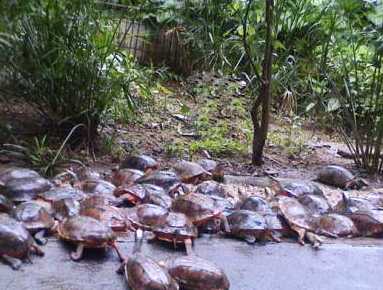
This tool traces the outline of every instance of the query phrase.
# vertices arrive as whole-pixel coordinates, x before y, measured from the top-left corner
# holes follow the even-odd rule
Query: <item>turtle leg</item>
[[[32,253],[33,253],[38,256],[43,256],[45,255],[44,251],[40,249],[37,245],[33,244],[35,245],[32,245],[30,249]]]
[[[47,238],[44,237],[46,232],[45,230],[40,230],[42,231],[38,231],[34,236],[35,241],[36,239],[37,244],[42,245],[46,245],[47,241],[48,241]]]
[[[242,238],[249,244],[253,245],[253,243],[254,245],[256,241],[256,237],[253,235],[244,235]]]
[[[73,251],[70,255],[71,259],[74,261],[79,261],[82,257],[84,249],[84,244],[81,243],[77,245],[76,251]]]
[[[117,246],[115,242],[114,241],[111,245],[111,246],[116,252],[121,262],[124,262],[126,260],[122,254],[120,250]]]
[[[192,255],[193,253],[192,245],[193,245],[192,239],[188,239],[184,240],[185,247],[187,254],[188,255]]]
[[[311,232],[306,232],[305,236],[310,243],[314,249],[319,249],[320,246],[323,242],[323,240],[317,235]]]
[[[14,270],[19,270],[22,264],[22,261],[19,259],[6,255],[1,255],[2,260],[9,265]]]
[[[280,238],[276,236],[275,232],[271,231],[269,231],[266,233],[266,237],[270,240],[274,242],[280,243],[281,241],[281,239]]]
[[[225,231],[226,233],[230,233],[231,231],[230,226],[226,217],[223,213],[222,215],[221,213],[220,218],[224,226]]]
[[[298,240],[299,244],[304,245],[305,245],[304,239],[305,237],[306,231],[305,229],[293,226],[291,226],[291,229],[295,232],[296,232],[298,236]]]

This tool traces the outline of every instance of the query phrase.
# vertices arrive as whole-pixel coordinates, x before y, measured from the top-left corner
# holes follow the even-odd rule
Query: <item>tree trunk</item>
[[[266,35],[266,40],[262,70],[262,78],[258,96],[254,103],[251,111],[251,115],[253,124],[253,152],[252,163],[255,165],[261,165],[263,162],[263,152],[268,133],[271,98],[271,89],[272,67],[273,41],[272,33],[273,19],[273,12],[274,4],[273,0],[265,0],[266,4],[266,24],[267,28]]]

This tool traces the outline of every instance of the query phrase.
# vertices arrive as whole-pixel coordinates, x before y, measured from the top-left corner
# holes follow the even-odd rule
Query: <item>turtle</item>
[[[14,202],[17,203],[29,201],[36,197],[39,193],[44,192],[52,188],[52,183],[48,180],[44,178],[40,177],[24,177],[26,178],[13,179],[7,182],[4,189],[4,195]]]
[[[125,168],[127,169],[113,169],[112,171],[112,175],[111,179],[112,183],[116,186],[126,185],[130,185],[132,184],[138,179],[143,176],[145,175],[142,171],[135,169]]]
[[[74,170],[74,172],[77,176],[77,180],[81,181],[90,180],[100,180],[102,177],[100,173],[88,167],[84,166],[81,166]]]
[[[171,195],[174,195],[178,189],[178,188],[182,186],[181,180],[177,175],[176,173],[169,171],[156,171],[145,175],[137,180],[136,179],[136,183],[143,184],[152,184],[163,188],[166,192],[167,193]]]
[[[279,180],[273,179],[273,184],[278,186],[274,187],[275,190],[277,187],[277,194],[284,195],[297,198],[302,195],[306,195],[308,194],[320,196],[324,197],[324,194],[322,190],[314,182],[302,180],[291,179],[283,180]]]
[[[72,260],[76,261],[81,260],[84,248],[102,248],[113,247],[116,251],[121,261],[125,260],[119,251],[115,243],[116,237],[112,230],[101,222],[94,218],[86,216],[78,215],[69,218],[58,224],[57,229],[57,234],[60,239],[66,241],[71,242],[77,245],[76,251],[72,252],[70,256]]]
[[[197,226],[201,226],[205,224],[211,220],[215,220],[222,221],[226,232],[230,232],[230,228],[226,219],[226,217],[223,213],[224,208],[219,208],[213,198],[202,194],[192,193],[187,195],[178,197],[173,201],[172,206],[172,211],[183,213],[190,218],[191,221]]]
[[[116,232],[126,231],[129,227],[129,226],[122,211],[118,208],[108,205],[99,205],[97,206],[87,207],[81,206],[80,212],[79,214],[84,216],[88,216],[94,218],[98,220],[111,229]]]
[[[136,233],[136,239],[134,248],[133,253],[123,265],[125,277],[129,286],[129,289],[134,290],[178,290],[179,286],[177,282],[171,277],[166,269],[159,265],[156,261],[149,257],[141,253],[141,247],[143,238],[141,233],[139,229]]]
[[[68,198],[64,198],[54,201],[52,205],[53,207],[53,212],[54,216],[58,221],[62,221],[65,219],[79,214],[80,210],[80,203],[77,199],[70,197],[66,197]]]
[[[257,196],[251,196],[245,199],[240,207],[240,209],[253,211],[263,215],[263,214],[267,214],[272,213],[272,209],[270,205],[264,198]]]
[[[147,195],[147,191],[144,185],[138,184],[135,184],[131,185],[123,185],[116,188],[114,192],[114,195],[119,198],[120,201],[125,203],[125,202],[129,204],[130,205],[135,205],[143,203],[143,202]]]
[[[223,164],[220,164],[213,160],[209,159],[201,159],[203,160],[199,160],[197,163],[204,168],[204,169],[212,174],[212,179],[219,182],[223,182],[224,178],[224,168]]]
[[[87,179],[77,184],[78,189],[79,188],[86,193],[109,196],[113,195],[114,192],[116,188],[116,186],[106,180],[98,179],[92,180],[94,179]]]
[[[173,168],[176,173],[184,183],[198,184],[199,183],[206,180],[211,179],[212,175],[211,173],[205,170],[202,166],[197,163],[183,160],[182,160],[178,162],[173,166]]]
[[[342,198],[341,202],[337,206],[338,211],[342,213],[351,213],[359,210],[366,211],[377,209],[379,209],[379,207],[378,207],[372,203],[369,199],[361,197],[351,197],[348,193],[344,192],[342,192]]]
[[[345,215],[350,218],[354,223],[359,232],[362,236],[373,237],[383,237],[383,212],[380,210],[357,210]]]
[[[316,180],[324,184],[344,189],[359,189],[363,187],[368,185],[368,183],[362,179],[354,176],[350,171],[345,168],[341,166],[333,165],[329,165],[320,169],[317,176]]]
[[[213,195],[225,198],[227,195],[224,186],[217,182],[212,180],[208,180],[201,183],[196,187],[195,192],[198,193],[206,195]]]
[[[191,248],[193,240],[198,237],[198,230],[188,218],[187,216],[181,213],[170,212],[167,217],[165,223],[156,226],[152,228],[153,237],[149,240],[158,240],[173,243],[175,249],[179,243],[184,244],[187,252],[190,253],[192,252]]]
[[[143,204],[136,207],[138,220],[141,224],[152,227],[161,225],[165,224],[169,213],[168,209],[165,208],[157,205],[151,204]]]
[[[230,287],[230,283],[224,271],[215,264],[196,255],[188,255],[175,258],[170,260],[166,263],[166,267],[169,273],[180,285],[180,289],[195,290],[228,290]]]
[[[37,194],[37,199],[41,199],[51,203],[66,198],[72,198],[79,201],[83,199],[87,196],[84,192],[78,189],[68,185],[69,186],[57,187],[52,189],[41,193]]]
[[[150,156],[141,154],[142,155],[130,155],[126,157],[125,158],[121,163],[120,165],[120,169],[128,168],[133,169],[135,169],[148,173],[151,171],[158,170],[159,166],[158,162],[151,157]]]
[[[329,236],[335,238],[338,237],[353,237],[358,235],[359,233],[353,222],[349,217],[343,215],[332,213],[327,214],[323,215],[319,218],[318,225],[321,233],[326,232],[332,234]]]
[[[5,184],[12,180],[14,180],[24,178],[36,178],[41,177],[39,173],[33,170],[25,168],[11,167],[5,169],[0,171],[0,184]]]
[[[283,217],[293,232],[295,232],[298,236],[298,242],[303,245],[305,244],[304,240],[305,238],[312,244],[315,249],[319,247],[322,242],[322,240],[315,234],[316,230],[314,221],[312,217],[309,213],[307,209],[296,199],[292,197],[282,196],[278,196],[278,208],[282,217]]]
[[[53,218],[43,206],[38,203],[34,201],[28,201],[30,202],[25,202],[17,206],[15,210],[15,214],[16,219],[23,223],[26,228],[34,237],[37,243],[43,245],[47,243],[47,239],[44,237],[46,233],[52,229],[55,225],[55,221]]]
[[[147,194],[146,195],[144,199],[144,203],[148,203],[157,205],[165,208],[168,209],[171,207],[172,203],[172,199],[164,190],[164,189],[158,186],[150,184],[143,184]]]
[[[15,207],[14,206],[13,202],[3,195],[0,194],[0,213],[6,213],[11,214],[14,210]]]
[[[43,256],[44,252],[37,246],[36,246],[32,237],[23,224],[5,213],[0,213],[0,257],[11,266],[15,270],[20,268],[22,259],[30,260],[30,253],[33,253],[37,255]]]
[[[305,194],[298,197],[298,201],[309,211],[311,215],[315,215],[320,216],[320,215],[328,213],[331,209],[329,204],[325,198],[321,196],[310,194]]]
[[[268,239],[274,240],[274,237],[269,229],[265,218],[260,214],[256,212],[248,210],[237,210],[227,216],[227,218],[230,228],[230,235],[240,238],[251,244],[255,243],[257,241],[264,241]]]

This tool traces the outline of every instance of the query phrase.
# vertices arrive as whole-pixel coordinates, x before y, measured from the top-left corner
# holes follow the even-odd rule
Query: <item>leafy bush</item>
[[[43,1],[2,1],[1,8],[2,19],[0,26],[3,32],[0,36],[0,64],[3,69],[4,79],[0,85],[3,90],[35,106],[53,128],[58,128],[65,136],[76,124],[84,124],[74,135],[75,139],[86,140],[91,143],[96,135],[102,115],[111,104],[115,97],[126,97],[128,107],[134,109],[134,103],[129,94],[129,72],[124,69],[126,62],[126,57],[119,49],[116,40],[118,21],[104,17],[103,13],[95,7],[95,0],[45,0]],[[10,13],[16,10],[20,13]]]

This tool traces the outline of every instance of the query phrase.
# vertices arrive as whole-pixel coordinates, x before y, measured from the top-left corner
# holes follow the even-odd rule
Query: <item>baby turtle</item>
[[[362,236],[373,237],[383,237],[383,212],[380,210],[358,210],[349,214],[345,215],[350,218],[354,223],[356,227]]]
[[[212,174],[204,169],[202,166],[197,163],[183,160],[181,160],[174,165],[174,169],[178,176],[181,178],[182,182],[186,183],[197,184],[205,180],[210,179],[211,179]]]
[[[231,231],[231,235],[242,239],[251,244],[255,243],[257,241],[264,241],[268,239],[275,240],[274,236],[273,236],[271,231],[269,231],[267,223],[265,218],[260,214],[256,212],[247,210],[237,210],[227,216],[227,218]]]
[[[178,213],[170,212],[166,219],[166,223],[154,227],[152,233],[153,231],[154,236],[152,240],[155,239],[168,242],[173,243],[175,249],[179,243],[185,244],[186,251],[190,253],[192,252],[191,248],[192,242],[198,236],[198,232],[196,227],[192,223],[184,214]]]
[[[23,223],[27,230],[33,235],[35,239],[39,244],[43,245],[47,243],[47,239],[44,237],[47,231],[51,230],[55,224],[54,220],[51,216],[46,210],[45,208],[36,202],[31,201],[29,202],[25,202],[17,206],[15,211],[15,215],[16,219]]]
[[[152,227],[153,226],[157,226],[165,224],[168,216],[169,215],[169,211],[167,209],[157,205],[151,204],[143,204],[138,206],[137,207],[137,213],[138,221],[142,224]]]
[[[89,179],[81,182],[77,185],[80,189],[86,193],[90,193],[92,194],[108,196],[108,195],[112,195],[116,188],[113,184],[107,181],[99,179],[97,180]]]
[[[219,164],[215,161],[210,159],[201,159],[203,160],[199,160],[197,163],[204,168],[204,169],[212,174],[212,179],[219,182],[223,182],[224,176],[224,168],[223,164]]]
[[[366,198],[360,197],[353,197],[348,194],[349,193],[343,192],[342,193],[342,202],[341,200],[339,207],[338,205],[338,210],[344,213],[350,213],[355,212],[360,210],[363,211],[367,211],[377,209],[375,205]]]
[[[119,169],[121,170],[113,169],[112,172],[112,182],[115,186],[128,185],[134,184],[136,180],[145,175],[144,174],[143,172],[139,170],[126,168],[127,169]]]
[[[151,171],[157,170],[159,168],[159,164],[151,157],[146,155],[131,155],[129,156],[128,156],[122,161],[120,165],[120,169],[128,168],[132,169],[136,169],[147,173]]]
[[[120,199],[120,200],[129,204],[130,205],[135,205],[143,203],[147,195],[147,191],[144,185],[138,184],[134,184],[132,185],[124,185],[120,186],[114,191],[114,195]]]
[[[319,216],[323,214],[327,213],[331,210],[330,206],[325,198],[321,196],[310,194],[306,194],[299,196],[298,201],[308,209],[311,215],[314,215]]]
[[[322,183],[332,186],[344,189],[359,189],[363,187],[369,185],[363,179],[357,178],[348,170],[343,167],[335,165],[329,165],[321,169],[318,173],[317,180]]]
[[[320,217],[318,226],[321,231],[321,233],[325,232],[330,234],[330,237],[353,237],[358,235],[358,231],[351,219],[343,215],[335,214],[327,214]]]
[[[157,205],[162,207],[168,209],[171,207],[172,202],[172,198],[167,194],[166,193],[163,188],[150,184],[143,184],[144,188],[145,188],[147,193],[145,199],[144,198],[144,203],[148,203]]]
[[[12,180],[14,180],[24,178],[36,178],[40,177],[39,173],[33,170],[24,168],[11,167],[4,170],[0,171],[0,185],[1,183],[5,184]]]
[[[180,179],[174,172],[166,171],[157,171],[150,173],[140,178],[136,181],[136,183],[145,184],[152,184],[163,188],[168,194],[173,195],[182,184]]]
[[[8,214],[12,213],[14,209],[14,205],[12,201],[11,201],[6,197],[5,196],[0,194],[0,213],[8,213]]]
[[[166,269],[162,267],[155,261],[149,257],[143,255],[140,251],[142,243],[142,233],[139,229],[136,233],[136,240],[132,256],[128,258],[127,262],[123,265],[124,269],[125,277],[131,290],[178,290],[179,288],[177,283],[169,274]]]
[[[118,208],[108,205],[99,205],[95,207],[81,207],[80,211],[80,215],[87,216],[94,218],[101,222],[105,225],[110,228],[115,232],[120,231],[124,231],[128,229],[128,225],[125,219],[123,212]]]
[[[13,269],[19,269],[21,265],[21,260],[24,259],[30,260],[30,253],[34,253],[43,257],[44,253],[35,245],[32,237],[23,224],[15,219],[4,213],[0,213],[0,256],[6,263],[10,264]]]
[[[52,183],[45,178],[37,177],[27,177],[25,178],[13,179],[9,181],[5,184],[4,195],[13,201],[13,202],[18,203],[22,202],[29,201],[37,196],[37,194],[44,192],[52,188]]]
[[[230,287],[230,283],[226,275],[223,270],[213,263],[195,255],[184,256],[178,257],[167,262],[167,268],[169,273],[179,284],[181,289],[194,290],[228,290]]]
[[[298,200],[292,197],[280,196],[278,199],[278,207],[281,214],[293,232],[297,233],[298,237],[298,242],[303,245],[305,244],[304,239],[307,238],[314,248],[318,248],[322,242],[320,238],[313,233],[316,231],[314,223],[312,218],[308,212],[302,204],[300,204]]]
[[[62,187],[58,187],[42,193],[39,193],[37,196],[38,199],[41,199],[51,203],[66,198],[72,198],[76,200],[81,200],[85,198],[86,194],[80,190],[72,187],[73,186],[64,186]]]
[[[200,226],[205,224],[211,220],[221,220],[225,228],[226,232],[230,232],[230,228],[225,215],[223,215],[223,208],[219,208],[213,198],[205,195],[194,193],[192,193],[187,195],[178,197],[173,201],[172,206],[172,210],[176,212],[184,213],[196,226]]]
[[[213,195],[225,198],[226,196],[225,188],[219,183],[215,181],[209,180],[210,181],[205,181],[199,184],[195,190],[196,193],[198,193],[206,195]]]
[[[81,260],[84,248],[102,248],[113,247],[116,251],[121,261],[125,261],[124,260],[115,244],[116,237],[112,230],[101,222],[91,217],[78,215],[67,219],[60,223],[57,228],[57,233],[60,239],[77,244],[77,248],[76,251],[71,253],[72,260],[76,261]]]

